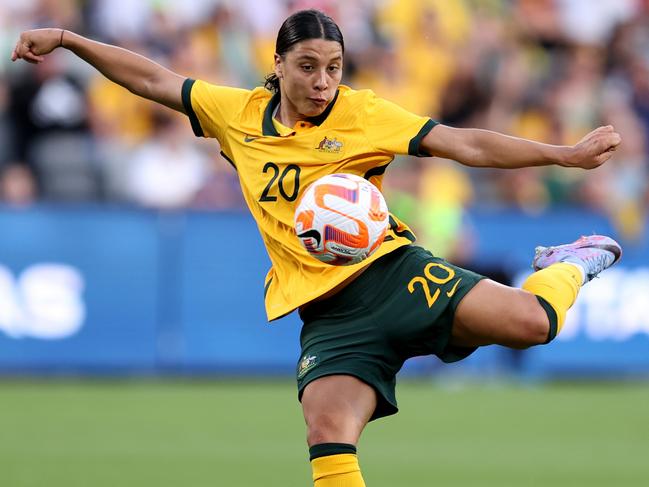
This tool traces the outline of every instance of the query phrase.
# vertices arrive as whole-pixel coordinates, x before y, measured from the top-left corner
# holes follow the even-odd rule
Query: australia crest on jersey
[[[298,367],[297,378],[300,379],[310,370],[317,364],[317,356],[313,355],[304,355],[300,361]]]
[[[343,142],[339,141],[335,137],[330,139],[326,135],[319,143],[315,149],[321,152],[332,153],[340,153],[343,146]]]

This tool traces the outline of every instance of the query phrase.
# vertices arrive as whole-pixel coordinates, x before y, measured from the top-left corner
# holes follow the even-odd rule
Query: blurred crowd
[[[313,7],[326,11],[339,23],[346,41],[345,83],[357,88],[369,88],[412,111],[453,126],[484,128],[555,144],[573,144],[597,125],[613,124],[625,140],[610,163],[594,171],[539,168],[512,171],[476,170],[443,160],[399,158],[388,172],[386,191],[392,210],[415,226],[422,241],[447,256],[459,252],[465,211],[469,206],[514,207],[536,213],[561,205],[581,206],[608,214],[624,237],[631,240],[641,235],[649,202],[648,178],[649,146],[649,0],[46,0],[0,1],[0,198],[9,205],[27,205],[34,201],[123,203],[158,208],[241,209],[243,204],[234,170],[220,157],[217,143],[195,138],[185,117],[136,97],[100,76],[95,70],[60,48],[41,65],[9,62],[10,52],[22,30],[55,25],[141,53],[184,75],[226,85],[253,88],[271,71],[276,33],[283,19],[295,10]]]

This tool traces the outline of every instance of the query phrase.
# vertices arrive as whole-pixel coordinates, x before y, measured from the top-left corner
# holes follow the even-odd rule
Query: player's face
[[[280,79],[281,104],[284,110],[288,109],[293,119],[298,120],[319,115],[323,112],[334,97],[342,77],[343,52],[339,42],[321,39],[308,39],[295,44],[291,50],[283,56],[275,55],[275,72]]]

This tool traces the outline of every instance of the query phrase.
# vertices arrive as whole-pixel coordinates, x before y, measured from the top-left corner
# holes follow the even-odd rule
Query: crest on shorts
[[[300,379],[310,370],[317,364],[317,356],[313,355],[306,355],[302,357],[299,363],[298,369],[297,378]]]
[[[339,153],[343,147],[343,143],[337,140],[337,138],[329,139],[326,135],[323,140],[322,139],[315,149],[321,152],[332,153]]]

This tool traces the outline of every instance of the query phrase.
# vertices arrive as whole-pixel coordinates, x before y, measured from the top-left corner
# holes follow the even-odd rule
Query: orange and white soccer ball
[[[371,182],[359,176],[341,173],[324,176],[309,186],[299,200],[295,213],[295,229],[302,246],[314,257],[323,262],[333,265],[351,265],[361,262],[377,250],[383,241],[389,225],[389,215],[387,206],[382,194]]]

